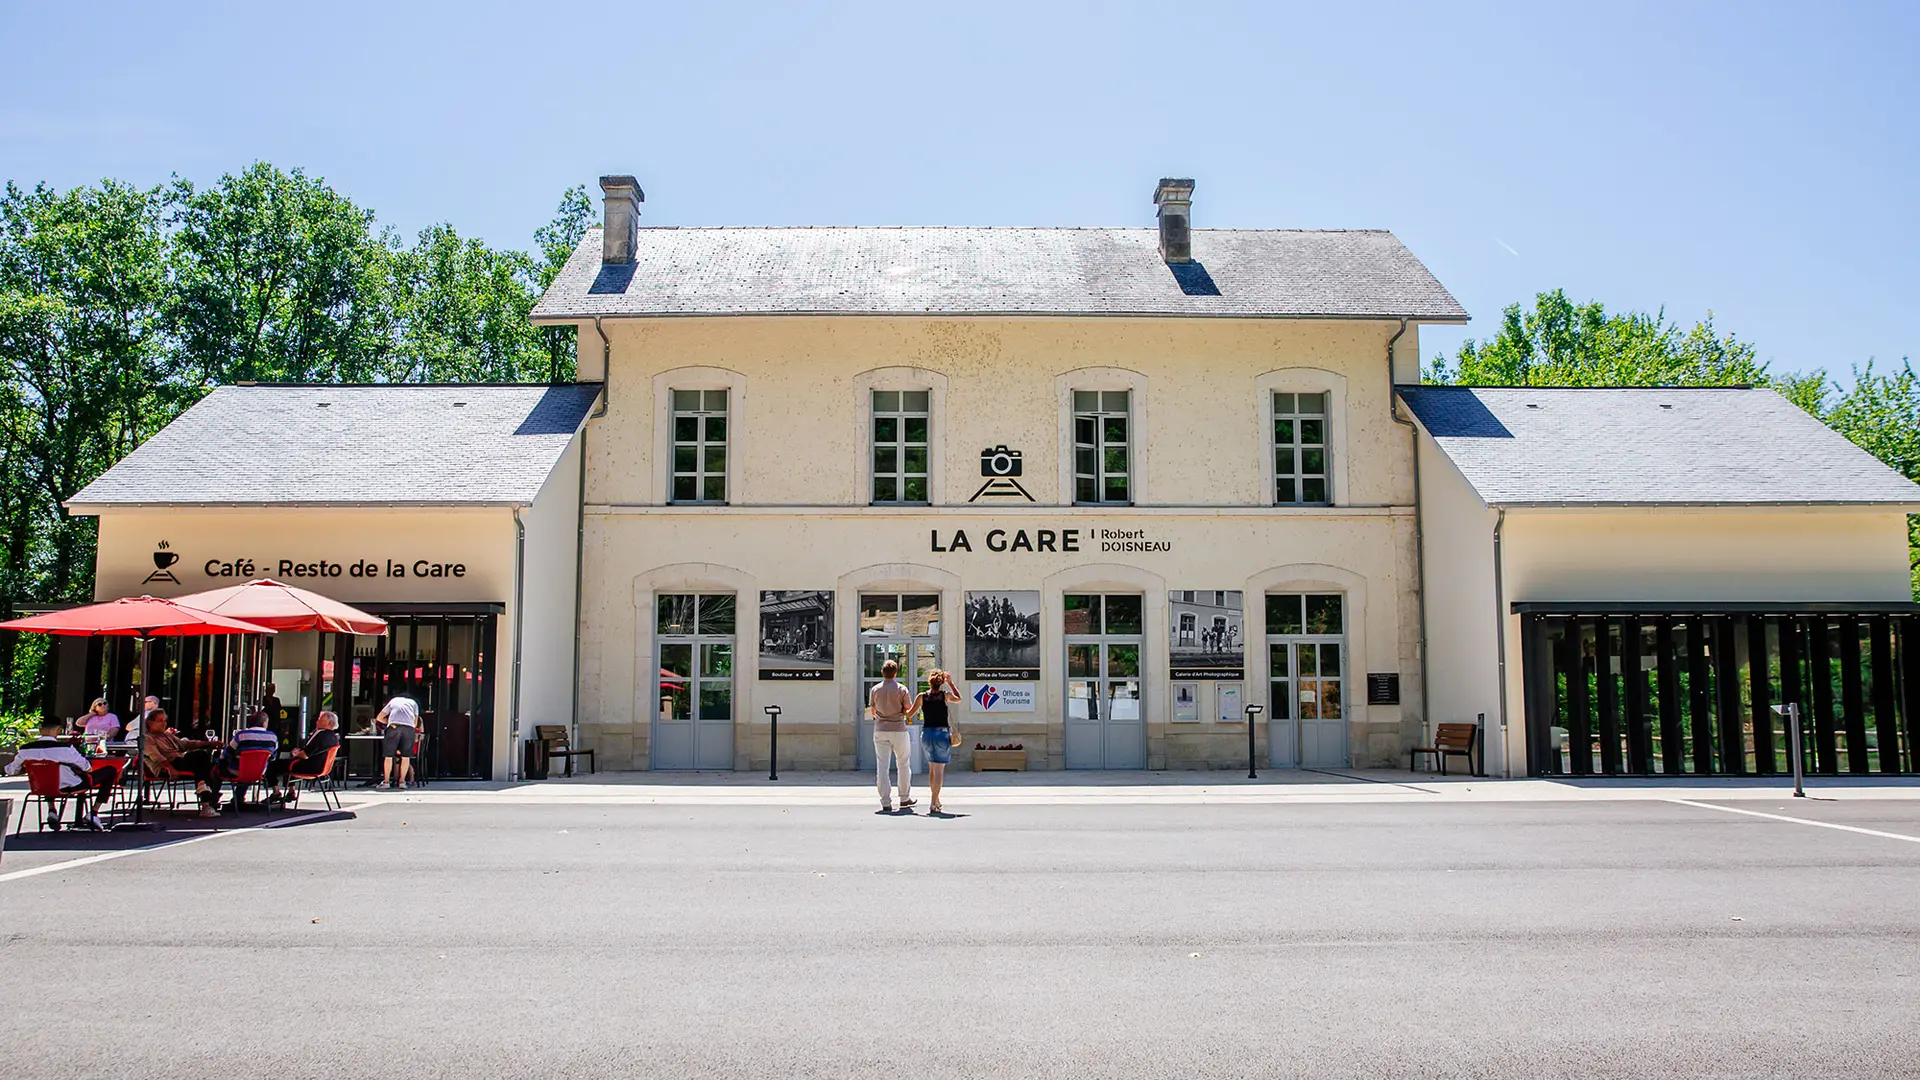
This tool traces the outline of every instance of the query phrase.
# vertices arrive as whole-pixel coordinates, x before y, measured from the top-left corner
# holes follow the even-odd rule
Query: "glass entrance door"
[[[1063,600],[1066,656],[1066,682],[1064,730],[1066,766],[1071,769],[1143,769],[1147,761],[1141,673],[1142,597],[1135,595],[1068,594]]]
[[[940,666],[939,632],[940,628],[939,598],[937,594],[862,594],[859,631],[860,647],[860,682],[856,744],[857,767],[863,770],[873,769],[872,723],[864,711],[872,688],[881,681],[883,664],[891,658],[900,666],[899,682],[916,694],[926,691],[928,674]],[[925,772],[924,750],[918,738],[911,740],[914,772]]]
[[[1348,761],[1342,595],[1277,594],[1266,596],[1267,639],[1269,654],[1269,762],[1276,767],[1345,768]]]
[[[658,597],[656,619],[657,696],[651,755],[654,769],[732,769],[734,764],[733,663],[734,656],[735,599],[732,595],[675,594]]]

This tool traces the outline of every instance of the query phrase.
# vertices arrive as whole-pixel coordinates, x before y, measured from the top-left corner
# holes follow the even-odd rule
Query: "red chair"
[[[240,752],[236,766],[230,776],[223,771],[220,776],[234,786],[234,808],[236,812],[245,806],[245,794],[248,789],[258,787],[263,783],[266,770],[275,752],[265,749],[251,749]],[[259,807],[264,811],[266,805],[262,802]]]
[[[291,808],[296,804],[301,785],[305,785],[309,791],[318,791],[322,796],[324,805],[336,810],[341,809],[337,793],[338,783],[333,774],[334,765],[340,748],[336,745],[328,750],[321,760],[315,763],[301,762],[295,765],[309,765],[304,769],[297,767],[289,771],[288,778],[291,797],[287,804]]]
[[[66,791],[61,788],[61,763],[50,761],[29,761],[23,764],[29,781],[28,798],[40,800],[36,803],[39,812],[38,831],[46,831],[48,827],[48,808],[52,809],[52,831],[59,831],[61,813],[66,803],[77,800],[84,806],[85,799],[92,794],[91,790]],[[23,811],[20,822],[16,826],[16,836],[22,830],[25,815]]]

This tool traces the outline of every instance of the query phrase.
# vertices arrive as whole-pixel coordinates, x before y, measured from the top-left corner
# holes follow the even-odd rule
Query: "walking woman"
[[[913,704],[909,719],[915,714],[924,714],[921,735],[929,763],[929,783],[932,791],[930,813],[943,813],[941,797],[945,768],[951,759],[951,750],[955,736],[948,706],[961,700],[952,683],[950,674],[939,669],[929,674],[928,690],[918,695]]]

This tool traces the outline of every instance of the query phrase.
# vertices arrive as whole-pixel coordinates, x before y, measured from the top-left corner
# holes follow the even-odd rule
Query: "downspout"
[[[1508,703],[1507,649],[1506,639],[1507,615],[1504,597],[1504,569],[1502,549],[1505,507],[1498,509],[1496,523],[1493,533],[1493,553],[1496,599],[1500,726],[1503,772],[1505,778],[1512,778],[1509,747],[1507,738],[1509,718]]]
[[[603,350],[603,360],[601,380],[602,386],[600,401],[597,409],[590,414],[590,418],[597,418],[606,415],[610,397],[610,340],[602,325],[602,316],[596,314],[593,318],[594,328],[602,340]],[[583,469],[584,467],[584,438],[583,440]]]
[[[584,543],[584,507],[586,456],[586,436],[584,425],[580,434],[579,447],[576,540],[576,571],[574,584],[571,715],[569,742],[570,747],[579,745],[581,659],[580,655],[582,635],[581,629]]]
[[[509,781],[517,779],[517,765],[520,752],[521,685],[524,617],[525,524],[521,517],[522,507],[515,506],[512,510],[516,534],[514,570],[514,586],[513,647],[511,662],[512,688],[510,699],[510,748],[507,772]]]
[[[1393,366],[1395,345],[1407,330],[1409,319],[1401,318],[1399,329],[1386,344],[1390,419],[1408,429],[1412,457],[1413,495],[1415,520],[1416,591],[1421,713],[1423,726],[1430,741],[1433,728],[1430,706],[1427,617],[1426,602],[1423,517],[1424,513],[1417,425],[1412,419],[1402,419],[1397,408]]]

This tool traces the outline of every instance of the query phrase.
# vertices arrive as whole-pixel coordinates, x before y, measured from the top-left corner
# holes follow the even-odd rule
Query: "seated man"
[[[19,775],[30,761],[52,761],[60,765],[60,787],[62,792],[81,793],[97,789],[92,811],[84,814],[85,798],[75,798],[74,825],[77,829],[83,825],[95,831],[102,829],[96,814],[111,793],[112,783],[111,778],[96,778],[92,771],[92,763],[70,744],[60,739],[64,724],[56,718],[45,718],[39,725],[39,738],[20,747],[15,758],[5,768],[6,775]],[[61,827],[57,814],[51,823],[56,832]]]
[[[273,755],[277,754],[279,743],[278,736],[267,727],[268,717],[264,711],[257,710],[247,718],[246,726],[234,734],[227,745],[219,765],[220,776],[227,779],[237,778],[241,752],[252,750],[264,750],[269,754],[269,768]],[[235,783],[234,802],[237,808],[242,793],[240,786]]]
[[[321,711],[316,718],[316,728],[303,745],[293,751],[290,760],[270,762],[265,781],[273,790],[268,799],[269,803],[291,801],[292,793],[289,775],[295,772],[309,772],[317,768],[329,751],[340,745],[337,716],[330,711]]]
[[[182,739],[167,726],[167,715],[164,709],[156,709],[148,714],[143,757],[148,774],[156,778],[165,778],[169,768],[190,774],[195,778],[197,795],[202,804],[201,817],[218,816],[219,796],[215,779],[215,763],[211,750],[216,744],[202,741]]]

